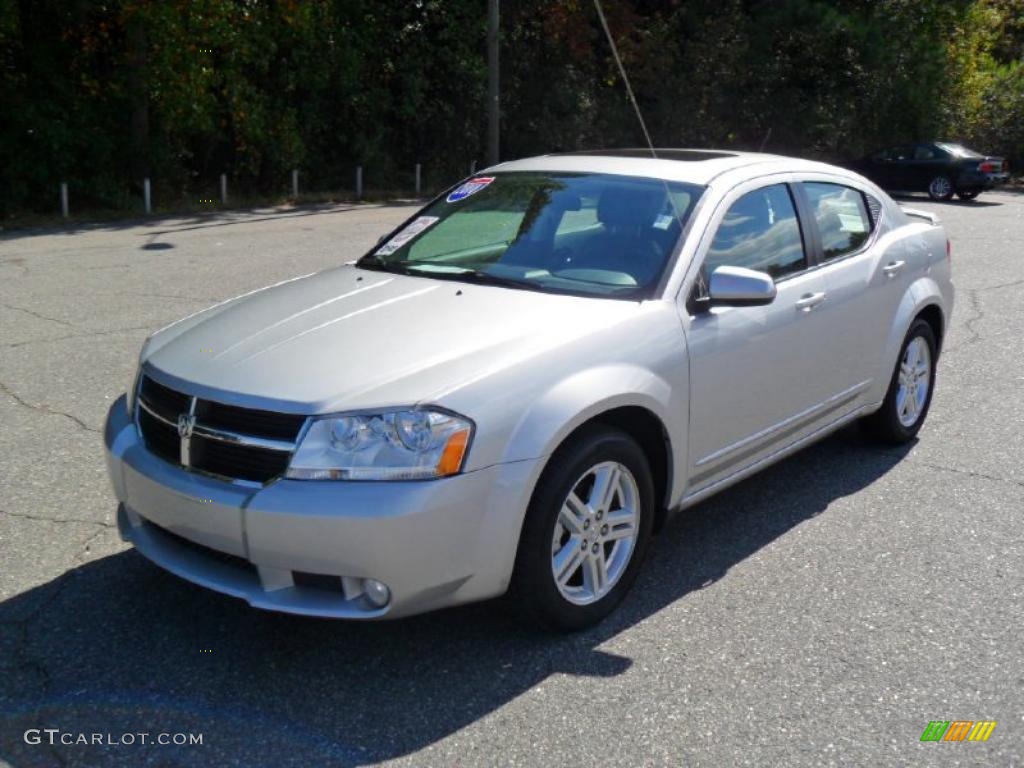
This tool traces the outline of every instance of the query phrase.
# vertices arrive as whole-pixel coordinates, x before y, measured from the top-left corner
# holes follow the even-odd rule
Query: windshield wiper
[[[457,270],[433,270],[429,268],[417,269],[417,264],[408,264],[406,273],[441,279],[470,282],[480,284],[544,292],[550,291],[543,286],[533,282],[500,276],[477,269],[461,268]]]
[[[409,269],[400,262],[394,261],[388,261],[377,255],[373,255],[372,258],[363,258],[356,262],[355,267],[399,274],[410,274]]]

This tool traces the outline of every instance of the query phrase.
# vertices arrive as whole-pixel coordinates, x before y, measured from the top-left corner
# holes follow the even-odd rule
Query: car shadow
[[[402,756],[423,748],[484,717],[556,674],[611,678],[629,670],[632,659],[600,649],[603,643],[666,607],[715,584],[736,565],[806,521],[826,511],[832,502],[870,485],[897,464],[910,447],[883,450],[868,444],[856,428],[849,428],[674,518],[657,537],[636,585],[619,609],[598,627],[575,635],[550,634],[523,623],[508,599],[502,599],[393,622],[359,624],[267,613],[175,578],[129,550],[84,564],[52,581],[0,603],[0,661],[2,665],[0,753],[14,765],[136,764],[185,765],[359,765]],[[73,733],[201,733],[203,746],[54,746],[25,743],[25,730],[47,728]]]
[[[114,232],[141,227],[153,227],[158,229],[149,234],[162,235],[193,230],[229,226],[245,223],[260,222],[323,215],[364,211],[369,207],[397,207],[418,208],[424,204],[424,200],[401,199],[386,202],[350,203],[317,203],[228,209],[187,213],[174,213],[154,215],[144,217],[134,216],[109,221],[81,222],[72,220],[65,222],[0,231],[0,242],[9,241],[43,235],[73,235],[86,232]]]

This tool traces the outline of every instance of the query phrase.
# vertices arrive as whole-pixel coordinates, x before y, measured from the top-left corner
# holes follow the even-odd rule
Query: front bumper
[[[308,615],[362,619],[396,617],[495,596],[507,590],[525,509],[540,466],[538,460],[501,464],[441,480],[414,482],[366,482],[277,480],[261,487],[233,483],[191,472],[167,462],[146,451],[126,410],[123,396],[110,407],[105,429],[108,469],[119,504],[118,522],[122,536],[153,562],[190,581],[245,600],[255,607]],[[376,608],[360,590],[364,578],[380,580],[390,588],[390,603]]]

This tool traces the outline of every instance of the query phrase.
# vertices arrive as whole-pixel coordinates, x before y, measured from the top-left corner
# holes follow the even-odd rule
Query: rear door
[[[913,162],[907,165],[908,190],[917,191],[927,191],[931,180],[941,175],[954,177],[953,161],[949,154],[933,144],[923,143],[914,146],[913,151]]]
[[[699,294],[708,275],[720,265],[740,266],[766,272],[774,278],[778,294],[768,306],[698,308],[692,293],[684,317],[690,361],[689,495],[701,491],[810,433],[834,412],[832,399],[842,386],[837,371],[847,351],[832,338],[821,320],[821,310],[829,304],[824,280],[808,257],[811,247],[798,217],[789,184],[751,182],[736,189],[721,202],[695,256],[700,267],[695,293]]]
[[[827,305],[821,308],[820,320],[837,347],[844,349],[844,355],[835,362],[844,392],[857,392],[858,398],[851,402],[851,407],[865,405],[860,395],[866,395],[879,372],[878,357],[886,347],[889,331],[901,300],[913,278],[910,259],[902,240],[878,238],[879,217],[883,208],[867,191],[846,180],[821,177],[805,179],[795,186],[798,198],[809,215],[809,227],[813,230],[818,250],[815,255],[828,297]]]

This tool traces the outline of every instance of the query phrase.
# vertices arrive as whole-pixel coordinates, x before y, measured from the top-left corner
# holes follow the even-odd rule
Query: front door
[[[844,387],[839,365],[844,354],[817,322],[828,299],[824,282],[817,270],[809,270],[808,254],[789,184],[779,183],[740,193],[711,227],[712,241],[701,246],[696,258],[703,258],[703,275],[710,275],[719,265],[741,266],[769,273],[776,281],[777,295],[771,305],[747,307],[717,307],[688,314],[684,320],[690,359],[690,463],[687,495],[704,489],[810,433],[837,411],[832,398]]]

